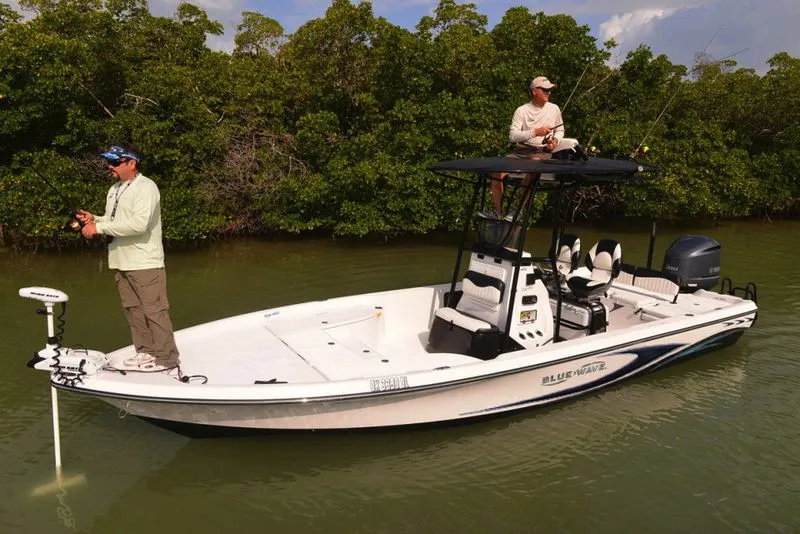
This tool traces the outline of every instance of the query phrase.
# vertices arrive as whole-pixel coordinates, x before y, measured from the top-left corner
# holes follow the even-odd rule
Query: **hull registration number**
[[[403,375],[396,376],[374,379],[370,379],[370,390],[373,392],[394,391],[393,390],[405,389],[409,387],[407,377]]]

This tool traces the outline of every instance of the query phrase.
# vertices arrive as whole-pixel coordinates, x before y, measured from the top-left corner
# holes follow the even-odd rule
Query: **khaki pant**
[[[137,353],[148,353],[155,357],[158,363],[167,366],[173,366],[179,363],[179,353],[174,340],[172,324],[169,315],[169,303],[167,297],[165,268],[130,271],[116,271],[115,278],[126,318],[131,330],[132,340]]]

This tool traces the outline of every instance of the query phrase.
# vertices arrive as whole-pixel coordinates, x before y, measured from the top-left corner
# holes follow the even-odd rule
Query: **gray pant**
[[[155,357],[158,363],[167,366],[173,366],[179,364],[179,353],[174,340],[172,324],[169,315],[169,303],[167,297],[165,268],[130,271],[116,271],[115,278],[126,318],[131,330],[132,340],[137,353],[148,353]]]

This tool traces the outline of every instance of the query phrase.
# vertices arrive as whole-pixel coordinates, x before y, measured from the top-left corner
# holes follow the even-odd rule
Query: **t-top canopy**
[[[562,160],[558,159],[540,160],[530,160],[501,157],[488,157],[437,162],[428,168],[434,172],[449,171],[471,172],[481,174],[502,172],[507,173],[530,173],[571,175],[567,181],[583,178],[593,182],[610,181],[641,178],[640,173],[655,172],[655,168],[630,160],[617,160],[601,158],[591,158],[584,160]]]

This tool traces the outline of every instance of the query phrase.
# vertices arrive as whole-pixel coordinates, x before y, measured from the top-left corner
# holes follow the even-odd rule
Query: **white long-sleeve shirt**
[[[560,107],[547,101],[543,107],[537,107],[529,102],[517,108],[512,119],[509,134],[509,140],[514,143],[523,143],[527,145],[538,147],[543,146],[544,136],[534,136],[535,128],[544,127],[551,128],[556,139],[562,139],[565,132]]]
[[[156,184],[141,173],[129,181],[120,181],[111,186],[107,196],[105,214],[95,218],[97,233],[114,236],[113,241],[109,244],[108,253],[109,268],[127,271],[164,267],[164,257],[160,205],[160,193]]]

